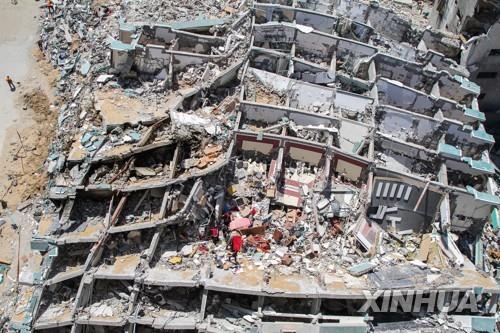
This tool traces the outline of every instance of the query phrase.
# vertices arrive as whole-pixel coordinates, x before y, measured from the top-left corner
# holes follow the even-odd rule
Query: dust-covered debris
[[[424,11],[424,3],[339,1],[334,4],[284,1],[279,5],[255,1],[162,2],[148,1],[102,2],[78,1],[54,2],[54,14],[44,9],[40,46],[48,60],[61,72],[56,88],[59,99],[57,132],[46,163],[50,191],[31,247],[43,256],[40,274],[33,274],[34,290],[27,298],[34,304],[28,317],[10,318],[11,329],[57,327],[64,316],[65,326],[92,331],[107,325],[123,328],[130,324],[153,329],[177,330],[262,332],[334,329],[347,326],[360,331],[392,329],[386,317],[417,329],[446,326],[459,331],[463,322],[429,305],[417,311],[363,309],[363,302],[373,290],[435,291],[450,299],[454,291],[481,291],[471,314],[458,309],[454,314],[491,318],[498,286],[498,196],[488,152],[492,145],[475,110],[479,93],[456,62],[446,56],[458,50],[450,42],[445,54],[439,53],[447,36],[424,28],[425,17],[410,23],[405,15]],[[44,104],[43,95],[27,94],[25,103],[34,109]],[[380,293],[374,298],[388,304],[393,294]]]

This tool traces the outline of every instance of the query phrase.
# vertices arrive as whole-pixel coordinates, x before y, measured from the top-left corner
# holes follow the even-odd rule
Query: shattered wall
[[[415,186],[411,183],[402,182],[396,178],[384,178],[376,177],[374,183],[374,190],[372,193],[371,207],[368,212],[370,217],[379,223],[385,229],[389,229],[395,232],[411,229],[415,232],[426,230],[429,225],[433,222],[441,200],[441,194],[433,191],[428,190],[425,192],[420,188]]]

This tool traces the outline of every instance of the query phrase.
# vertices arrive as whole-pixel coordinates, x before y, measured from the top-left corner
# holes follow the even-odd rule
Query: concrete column
[[[173,179],[175,176],[175,174],[176,168],[179,162],[180,152],[180,144],[177,144],[176,148],[175,149],[173,158],[171,162],[170,163],[170,170],[169,177]]]
[[[128,197],[129,196],[125,195],[120,199],[120,201],[111,218],[110,225],[111,226],[113,226],[116,222],[121,212],[124,207]]]
[[[208,291],[209,290],[205,289],[203,291],[201,307],[200,312],[200,320],[203,320],[205,317],[206,308],[207,304],[208,296]]]
[[[265,297],[265,296],[260,295],[259,297],[258,295],[257,307],[258,309],[256,310],[260,313],[262,313],[262,309],[264,305]]]
[[[373,170],[370,170],[369,172],[367,184],[367,202],[371,202],[372,191],[373,191],[374,174]],[[375,151],[374,140],[375,142],[374,134],[374,130],[371,135],[368,150],[368,157],[372,162],[374,159],[375,155]],[[375,126],[373,121],[371,125]]]
[[[317,315],[320,311],[321,303],[321,299],[319,298],[315,299],[314,298],[311,308],[311,314]]]
[[[73,324],[71,328],[71,331],[69,332],[74,333],[81,333],[82,331],[81,326],[77,324]]]
[[[166,188],[164,194],[160,210],[160,219],[166,218],[165,217],[167,209],[167,205],[170,194],[170,188]]]
[[[336,54],[336,50],[334,50],[332,54],[332,58],[331,59],[329,71],[335,74],[336,72],[336,61],[337,59]]]

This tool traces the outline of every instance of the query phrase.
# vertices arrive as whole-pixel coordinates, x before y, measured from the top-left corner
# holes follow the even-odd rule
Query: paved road
[[[16,81],[27,82],[32,78],[29,72],[34,62],[32,55],[33,46],[38,39],[37,29],[38,27],[38,19],[34,17],[37,15],[40,2],[32,0],[18,0],[18,5],[13,5],[10,0],[1,0],[0,3],[0,149],[3,149],[6,141],[5,133],[7,128],[11,126],[25,126],[28,120],[20,107],[16,107],[16,98],[17,94],[10,91],[5,80],[5,75],[9,75]]]

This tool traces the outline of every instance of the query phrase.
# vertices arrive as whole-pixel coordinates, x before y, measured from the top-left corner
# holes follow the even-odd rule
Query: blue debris
[[[351,275],[358,277],[363,275],[373,270],[376,266],[375,264],[369,262],[366,262],[351,266],[348,270]]]
[[[89,72],[91,67],[91,63],[87,60],[85,59],[81,61],[80,70],[81,75],[86,76]]]
[[[90,143],[90,141],[94,135],[93,134],[92,132],[86,132],[82,137],[80,141],[82,145],[86,146],[89,141]]]

